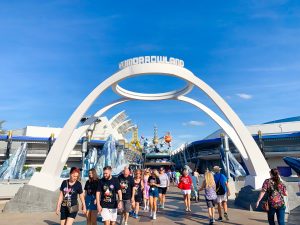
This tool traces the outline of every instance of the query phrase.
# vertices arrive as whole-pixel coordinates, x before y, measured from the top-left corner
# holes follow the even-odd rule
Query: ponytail
[[[272,179],[274,181],[275,185],[275,189],[279,190],[278,189],[278,185],[280,182],[279,172],[278,169],[274,168],[273,169],[272,168],[270,172],[272,176],[271,180]]]

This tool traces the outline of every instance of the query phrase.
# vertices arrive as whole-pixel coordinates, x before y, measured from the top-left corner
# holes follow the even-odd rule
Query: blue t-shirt
[[[195,189],[197,189],[197,178],[195,176],[191,176],[194,188]]]
[[[220,183],[224,189],[226,194],[227,190],[226,185],[227,180],[228,181],[227,177],[223,174],[219,173],[215,173],[217,174],[214,174],[214,179],[217,187],[219,182],[220,182]]]

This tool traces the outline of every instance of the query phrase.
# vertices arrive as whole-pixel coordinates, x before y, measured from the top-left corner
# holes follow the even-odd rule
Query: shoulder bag
[[[69,214],[70,213],[74,213],[79,211],[78,201],[76,205],[71,206],[71,201],[69,206],[69,203],[67,206]],[[66,181],[67,185],[67,190],[68,188],[68,180]]]

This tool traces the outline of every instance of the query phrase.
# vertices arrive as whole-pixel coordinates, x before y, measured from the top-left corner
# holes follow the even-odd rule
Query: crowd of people
[[[121,215],[121,219],[120,224],[127,225],[130,217],[138,219],[140,208],[143,204],[143,209],[154,221],[157,217],[158,208],[162,210],[165,208],[166,199],[166,195],[171,184],[178,187],[182,192],[185,209],[186,212],[191,212],[191,199],[198,201],[202,190],[208,211],[209,224],[215,224],[215,207],[217,204],[218,216],[217,221],[229,220],[227,202],[228,196],[231,196],[227,177],[221,173],[221,168],[218,166],[213,167],[212,171],[207,170],[204,175],[200,175],[197,171],[192,172],[187,169],[183,169],[181,173],[178,171],[165,170],[164,168],[156,169],[147,168],[143,170],[138,169],[132,172],[127,166],[118,177],[112,175],[112,167],[106,166],[103,170],[103,176],[100,180],[97,175],[95,169],[90,169],[88,178],[83,189],[79,180],[81,171],[77,168],[72,168],[70,172],[70,179],[62,181],[56,212],[60,217],[61,225],[72,225],[79,210],[78,196],[81,202],[81,210],[86,215],[87,221],[87,225],[97,225],[97,215],[100,214],[105,225],[112,225],[116,224],[118,214]],[[277,215],[279,225],[284,225],[284,221],[285,205],[283,196],[287,196],[286,188],[280,179],[278,170],[272,169],[270,173],[271,178],[266,180],[263,185],[262,190],[257,202],[257,208],[265,193],[268,193],[268,220],[270,225],[274,224],[274,215]]]

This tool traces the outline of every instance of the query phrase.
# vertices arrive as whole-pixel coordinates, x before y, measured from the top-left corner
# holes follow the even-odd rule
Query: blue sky
[[[136,56],[151,55],[165,55],[180,58],[185,61],[185,66],[215,89],[219,94],[223,96],[246,124],[255,124],[292,116],[299,116],[300,96],[300,3],[296,1],[275,0],[271,1],[261,1],[133,1],[1,1],[0,6],[0,118],[7,121],[3,127],[7,129],[15,129],[30,125],[62,127],[72,113],[80,103],[97,85],[116,71],[120,61]],[[202,112],[184,103],[168,101],[162,102],[133,102],[124,104],[109,111],[106,115],[110,117],[124,108],[132,120],[140,126],[140,135],[151,136],[154,123],[158,126],[161,136],[167,131],[171,131],[175,145],[184,141],[191,141],[203,138],[219,127]],[[184,83],[177,79],[158,76],[148,76],[124,81],[122,85],[130,90],[150,92],[160,92],[180,88]],[[118,98],[109,89],[94,104],[86,114],[92,114],[112,100]],[[188,95],[193,97],[219,112],[212,102],[200,91],[195,90]]]

